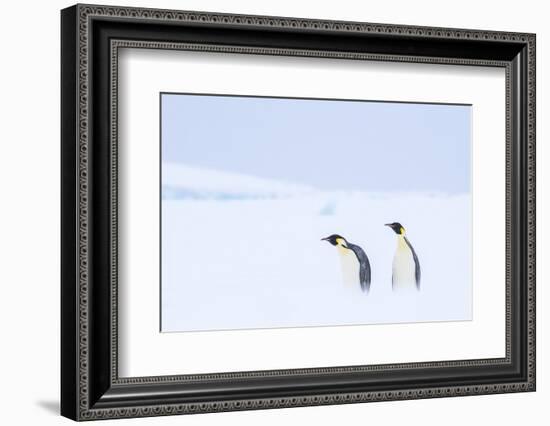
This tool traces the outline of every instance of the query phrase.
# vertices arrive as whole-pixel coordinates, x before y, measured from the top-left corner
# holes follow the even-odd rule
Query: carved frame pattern
[[[149,416],[348,403],[528,391],[535,390],[535,36],[532,34],[332,21],[133,8],[77,5],[77,114],[77,219],[77,262],[76,293],[77,351],[76,376],[77,406],[75,419],[82,420]],[[135,407],[95,408],[90,400],[89,377],[90,336],[89,331],[89,278],[90,260],[89,251],[90,183],[89,140],[90,84],[89,80],[90,24],[94,18],[117,18],[134,20],[247,26],[263,28],[291,28],[316,31],[391,35],[408,35],[416,37],[456,40],[504,41],[524,44],[527,50],[527,100],[526,111],[527,141],[527,175],[526,190],[528,243],[527,248],[527,341],[526,380],[473,386],[454,386],[370,392],[332,393],[321,395],[244,399],[232,399],[198,403],[167,403]],[[208,375],[119,378],[117,372],[117,208],[117,85],[118,49],[123,47],[211,51],[246,54],[289,55],[384,61],[438,63],[505,67],[506,71],[507,141],[511,138],[510,120],[511,76],[510,64],[505,61],[319,51],[310,50],[222,46],[187,43],[155,42],[139,40],[111,40],[111,47],[111,173],[111,338],[112,352],[110,378],[113,385],[163,383],[253,377],[318,374],[416,368],[501,364],[510,363],[511,317],[509,305],[511,296],[508,256],[511,252],[509,211],[511,206],[510,170],[511,154],[507,147],[507,222],[506,358],[426,363],[344,367],[330,367],[318,369],[282,370]]]

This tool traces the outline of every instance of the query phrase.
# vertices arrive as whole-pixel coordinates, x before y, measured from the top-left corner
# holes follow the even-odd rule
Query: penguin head
[[[347,248],[347,242],[345,238],[337,234],[333,234],[329,236],[321,239],[321,241],[326,241],[333,245],[334,246],[341,246]]]
[[[394,223],[389,223],[384,225],[387,226],[391,228],[396,234],[401,235],[405,235],[405,228],[398,222],[392,222]]]

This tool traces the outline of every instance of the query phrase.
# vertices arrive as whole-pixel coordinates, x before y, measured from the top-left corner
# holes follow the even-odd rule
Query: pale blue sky
[[[458,105],[341,101],[173,94],[162,94],[162,160],[182,164],[304,184],[324,190],[359,190],[381,192],[441,192],[452,194],[470,192],[471,106]]]

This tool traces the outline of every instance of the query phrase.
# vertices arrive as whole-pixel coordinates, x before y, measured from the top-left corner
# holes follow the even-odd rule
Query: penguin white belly
[[[342,273],[343,281],[346,286],[353,287],[359,285],[359,276],[360,266],[356,256],[354,252],[348,249],[342,247],[338,247],[339,257],[340,257]]]
[[[415,271],[415,264],[412,252],[406,243],[403,238],[399,238],[397,249],[394,256],[392,271],[392,287],[397,290],[402,289],[412,289],[416,288]]]

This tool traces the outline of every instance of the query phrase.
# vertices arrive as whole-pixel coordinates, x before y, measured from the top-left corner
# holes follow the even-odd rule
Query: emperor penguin
[[[391,228],[397,235],[397,245],[393,260],[392,271],[392,289],[397,290],[416,287],[420,291],[421,272],[419,260],[415,250],[406,236],[405,228],[398,222],[384,224]]]
[[[344,283],[348,285],[355,285],[359,284],[362,291],[368,292],[370,288],[371,278],[371,270],[369,260],[363,249],[359,246],[348,242],[344,237],[334,234],[320,240],[327,241],[338,249],[338,253],[340,258],[343,278]]]

